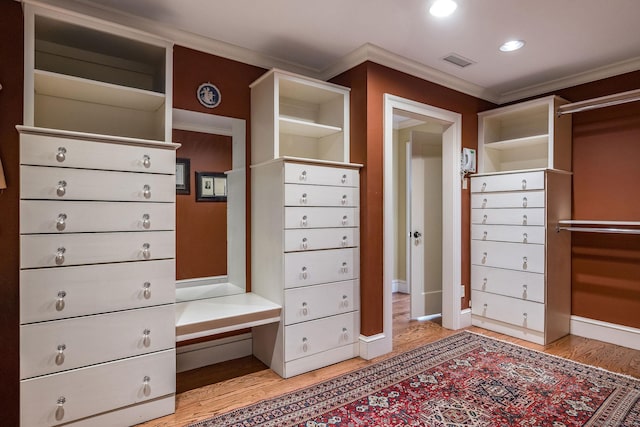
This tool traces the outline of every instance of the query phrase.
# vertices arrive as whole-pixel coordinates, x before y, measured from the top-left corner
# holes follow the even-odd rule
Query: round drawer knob
[[[522,266],[523,270],[526,270],[528,267],[528,261],[527,257],[523,257],[523,262]]]
[[[150,220],[150,215],[148,214],[143,214],[142,219],[142,225],[144,229],[149,229],[151,225]]]
[[[344,308],[348,308],[349,306],[349,302],[348,297],[347,295],[343,295],[342,298],[342,305]]]
[[[309,315],[308,314],[308,306],[306,302],[303,302],[302,305],[302,314],[305,316]]]
[[[483,291],[486,290],[487,283],[488,281],[486,277],[484,279],[483,277],[482,288]]]
[[[487,186],[487,183],[485,182],[483,182],[481,187],[481,191],[485,191]]]
[[[66,153],[67,151],[65,147],[58,147],[58,149],[56,155],[56,160],[61,163],[65,161],[66,159]]]
[[[151,196],[151,191],[150,186],[145,184],[143,187],[143,196],[145,199],[149,199]]]
[[[523,243],[528,243],[528,233],[523,233]]]
[[[482,201],[482,206],[480,207],[485,208],[487,204],[487,200],[485,197]]]
[[[148,260],[149,259],[151,258],[150,248],[150,244],[148,243],[144,243],[142,248],[142,254],[143,258]]]
[[[528,286],[525,284],[523,284],[523,299],[527,299],[528,295],[527,294]]]
[[[55,413],[55,417],[56,421],[61,421],[64,417],[65,413],[64,408],[64,404],[66,403],[66,399],[64,396],[60,396],[57,401],[57,405]]]
[[[64,291],[59,291],[57,295],[56,306],[55,304],[56,310],[56,311],[60,311],[64,310],[65,306],[65,302],[66,292]]]
[[[149,376],[145,376],[143,379],[143,392],[144,396],[148,397],[151,393],[150,382],[150,378]]]
[[[144,282],[143,287],[143,297],[146,299],[150,299],[151,295],[151,291],[150,289],[151,283],[149,282]]]
[[[523,225],[527,225],[528,220],[527,215],[523,215],[523,219],[522,223]]]
[[[346,226],[348,223],[348,216],[346,215],[344,215],[341,222],[343,226]]]
[[[523,179],[521,185],[522,183],[522,190],[526,190],[527,186],[527,182],[526,179]]]
[[[307,198],[307,193],[303,193],[300,199],[300,203],[303,204],[307,204],[308,199]]]
[[[308,272],[307,267],[302,267],[301,270],[301,275],[302,279],[307,279],[308,277]]]
[[[341,183],[345,184],[347,181],[347,175],[345,174],[343,174],[341,178]]]
[[[343,262],[341,266],[341,272],[346,274],[347,272],[348,274],[348,266],[347,262]]]
[[[55,264],[57,265],[61,265],[65,262],[65,258],[64,253],[65,255],[66,249],[63,247],[61,247],[57,249],[57,250],[55,258]]]
[[[307,179],[307,172],[303,170],[300,175],[300,181],[306,181]]]
[[[482,224],[486,224],[487,220],[487,215],[483,215]]]
[[[62,231],[65,230],[66,226],[67,215],[63,213],[60,213],[57,218],[56,223],[56,228],[58,231]]]
[[[301,224],[302,227],[306,227],[308,224],[308,219],[306,215],[305,215],[302,217]]]
[[[148,155],[144,155],[143,157],[143,161],[142,163],[145,168],[150,168],[151,164],[150,156]]]
[[[64,351],[66,350],[66,346],[65,344],[61,344],[57,346],[57,353],[55,359],[55,364],[59,366],[63,364],[65,359]]]
[[[301,247],[304,251],[305,250],[308,248],[308,240],[305,236],[305,238],[302,238],[301,245]]]
[[[348,202],[348,197],[346,194],[342,196],[341,203],[342,205],[346,205]]]
[[[343,326],[342,331],[342,336],[345,341],[348,341],[349,337],[348,331],[346,327],[345,329]]]
[[[341,244],[343,246],[348,246],[348,235],[347,237],[346,235],[342,237]]]
[[[522,205],[525,209],[528,205],[528,201],[527,197],[523,197],[522,201]]]
[[[307,352],[308,350],[308,339],[305,337],[303,337],[302,340],[302,348],[303,352]]]
[[[148,329],[144,329],[143,334],[143,343],[144,347],[149,347],[151,344],[150,334],[150,330]]]
[[[483,254],[482,261],[481,259],[482,264],[485,264],[487,260],[487,256],[488,256],[487,252],[484,252]]]
[[[62,197],[66,194],[66,190],[67,182],[63,180],[60,180],[57,185],[56,192],[57,196]]]
[[[483,234],[482,240],[486,240],[487,238],[487,236],[488,232],[486,231],[484,231]]]

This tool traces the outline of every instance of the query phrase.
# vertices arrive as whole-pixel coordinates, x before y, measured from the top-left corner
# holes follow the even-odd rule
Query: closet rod
[[[597,227],[599,228],[581,227],[577,227],[557,226],[556,229],[558,231],[583,232],[598,233],[621,234],[640,234],[640,229],[635,229],[613,228],[605,228]]]
[[[640,101],[640,89],[639,89],[629,91],[611,95],[595,98],[588,100],[573,103],[565,104],[559,107],[556,112],[557,116],[585,111],[637,101]]]
[[[640,221],[612,221],[590,220],[559,220],[555,231],[569,231],[582,232],[603,233],[626,234],[640,234],[640,228],[626,228],[629,227],[640,227]],[[592,227],[583,227],[587,225]]]

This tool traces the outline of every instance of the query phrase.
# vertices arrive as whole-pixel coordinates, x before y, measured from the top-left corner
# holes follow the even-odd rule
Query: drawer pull
[[[307,204],[308,199],[307,198],[307,193],[303,193],[301,198],[300,201],[301,204]]]
[[[144,154],[142,163],[145,168],[150,168],[151,164],[150,156],[149,155],[145,155]]]
[[[61,163],[65,161],[66,159],[66,153],[67,151],[65,147],[58,147],[58,150],[56,154],[56,160]]]
[[[347,295],[343,295],[342,297],[342,301],[341,306],[342,304],[343,308],[348,308],[349,306],[348,296]]]
[[[56,191],[57,196],[62,197],[66,194],[66,190],[67,182],[63,180],[59,181],[57,186]]]
[[[481,259],[482,264],[485,264],[487,260],[487,252],[484,252],[483,254],[482,261]]]
[[[484,279],[483,277],[482,290],[485,291],[486,289],[487,283],[488,281],[486,277]]]
[[[484,231],[483,235],[482,240],[486,240],[487,238],[487,231]]]
[[[485,208],[486,208],[487,203],[487,199],[485,197],[482,202],[482,206],[480,207]]]
[[[301,246],[302,249],[305,250],[308,248],[308,240],[306,237],[302,239]]]
[[[522,201],[522,205],[525,209],[526,208],[528,204],[528,200],[527,197],[523,197]]]
[[[302,339],[303,345],[302,343],[302,348],[303,352],[307,352],[308,350],[308,339],[305,337],[303,337]]]
[[[526,312],[525,311],[523,314],[523,327],[527,328],[528,316]]]
[[[523,179],[522,182],[522,190],[526,190],[527,186],[527,182],[526,179]]]
[[[346,194],[342,196],[341,203],[342,205],[346,205],[348,202],[348,198]]]
[[[64,291],[59,291],[57,295],[56,306],[56,311],[60,311],[64,310],[65,306],[65,302],[64,298],[66,297],[66,292]]]
[[[306,302],[303,302],[302,305],[302,312],[303,316],[307,316],[308,314],[308,306]]]
[[[151,196],[151,191],[150,186],[145,184],[143,187],[143,196],[145,199],[149,199]]]
[[[64,247],[61,247],[57,249],[57,252],[55,258],[55,264],[57,265],[61,265],[64,263],[65,259],[64,252],[65,254],[66,250]]]
[[[486,224],[487,220],[487,215],[483,215],[482,224]]]
[[[485,191],[487,186],[487,183],[485,182],[483,182],[481,187],[481,191]]]
[[[305,214],[302,218],[301,222],[301,226],[303,227],[307,227],[308,224],[307,217]]]
[[[302,267],[301,272],[301,277],[306,280],[308,278],[308,274],[307,267]]]
[[[523,243],[528,243],[528,235],[527,233],[523,233]]]
[[[341,245],[344,247],[348,246],[348,238],[345,234],[345,236],[343,236],[341,241]]]
[[[345,341],[347,341],[349,340],[349,336],[347,328],[342,327],[342,336]]]
[[[151,393],[150,382],[150,377],[148,376],[144,376],[143,381],[143,392],[144,396],[148,397]]]
[[[523,257],[523,263],[522,267],[524,271],[525,270],[528,268],[528,261],[527,257]]]
[[[66,350],[66,346],[65,344],[61,344],[57,346],[57,353],[55,359],[55,364],[59,366],[63,364],[65,359],[64,351]]]
[[[56,421],[61,421],[64,417],[65,413],[64,409],[64,405],[66,402],[66,397],[62,396],[58,398],[57,403],[57,407],[55,413],[55,417]]]
[[[346,274],[347,272],[348,274],[348,266],[347,262],[343,262],[341,268],[341,272]]]
[[[144,282],[143,287],[143,297],[146,299],[150,299],[151,295],[151,291],[150,289],[151,283],[149,282]]]
[[[303,170],[300,175],[299,179],[301,180],[299,181],[307,181],[307,172],[304,170]]]
[[[66,223],[67,215],[63,213],[60,213],[56,221],[56,229],[59,231],[63,231],[66,227]]]
[[[142,254],[143,258],[148,260],[149,259],[151,258],[150,248],[150,244],[148,243],[144,243],[143,245]]]
[[[150,215],[148,214],[143,214],[142,219],[142,225],[144,229],[149,229],[151,225],[150,220]]]
[[[347,215],[344,215],[341,222],[343,226],[346,226],[348,223],[348,219]]]
[[[523,293],[522,295],[523,299],[527,299],[528,298],[527,291],[528,286],[525,284],[523,284]]]
[[[341,183],[344,184],[347,182],[347,175],[345,174],[343,174],[341,178]]]
[[[527,215],[523,215],[523,218],[522,225],[527,225],[527,221],[528,221]]]
[[[150,330],[148,329],[144,329],[143,334],[143,343],[144,347],[149,347],[151,344],[150,334]]]

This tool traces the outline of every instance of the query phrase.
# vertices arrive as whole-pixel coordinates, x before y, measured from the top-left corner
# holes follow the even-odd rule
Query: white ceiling
[[[349,65],[344,59],[364,57],[353,52],[377,52],[377,57],[391,58],[393,62],[404,62],[413,74],[436,74],[464,86],[487,99],[500,102],[612,75],[640,69],[640,0],[456,0],[459,8],[449,18],[434,18],[427,11],[433,0],[87,0],[73,0],[85,5],[93,4],[149,19],[187,32],[247,49],[273,61],[276,66],[327,78]],[[519,51],[508,53],[498,52],[499,45],[511,38],[524,39],[527,45]],[[476,62],[465,69],[441,60],[452,52]]]

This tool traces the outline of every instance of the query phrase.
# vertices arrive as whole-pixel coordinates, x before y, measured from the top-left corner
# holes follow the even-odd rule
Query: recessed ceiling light
[[[499,49],[503,52],[508,52],[517,50],[521,48],[525,45],[525,41],[523,40],[510,40],[501,45]]]
[[[450,15],[456,10],[457,6],[456,2],[452,0],[435,0],[431,7],[430,7],[429,11],[433,16],[440,17],[445,17]]]

